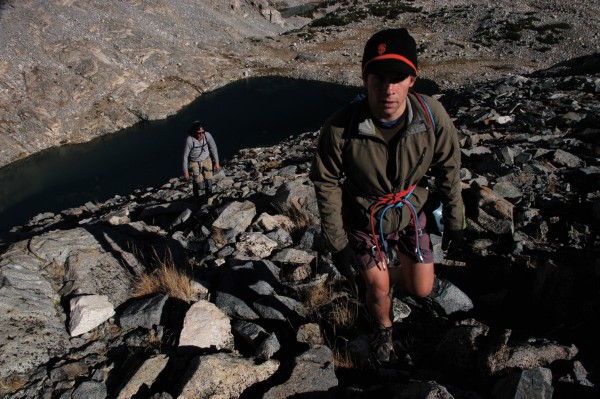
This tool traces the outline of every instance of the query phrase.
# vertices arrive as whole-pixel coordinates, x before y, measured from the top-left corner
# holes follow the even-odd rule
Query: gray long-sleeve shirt
[[[209,132],[205,132],[203,138],[199,140],[192,136],[188,136],[185,143],[183,158],[183,172],[188,174],[188,163],[191,161],[200,162],[212,155],[212,158],[215,163],[219,163],[219,158],[216,144],[213,137]]]

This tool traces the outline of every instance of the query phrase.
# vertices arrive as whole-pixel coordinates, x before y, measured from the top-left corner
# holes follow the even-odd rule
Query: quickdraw
[[[417,185],[413,185],[406,190],[397,193],[387,194],[382,196],[371,198],[374,202],[371,207],[370,217],[371,231],[375,244],[374,248],[382,262],[384,271],[389,260],[388,251],[388,246],[382,228],[383,220],[386,212],[393,208],[399,208],[406,205],[410,211],[414,226],[415,236],[415,253],[421,262],[424,262],[419,243],[419,233],[417,212],[414,205],[408,200]],[[383,251],[379,244],[379,240],[377,239],[375,217],[375,212],[382,207],[384,207],[379,218],[380,236],[381,242],[383,246]]]

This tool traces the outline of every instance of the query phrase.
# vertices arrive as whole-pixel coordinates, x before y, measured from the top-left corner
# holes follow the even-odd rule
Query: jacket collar
[[[414,108],[416,106],[420,106],[416,100],[412,98],[412,94],[407,95],[406,120],[406,130],[408,134],[416,133],[422,131],[425,124],[420,115]],[[373,119],[369,117],[368,104],[367,99],[363,103],[362,111],[360,121],[358,124],[358,129],[359,135],[375,137],[377,136],[377,128]]]

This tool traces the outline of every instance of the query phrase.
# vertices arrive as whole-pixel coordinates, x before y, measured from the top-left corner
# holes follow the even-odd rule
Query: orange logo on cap
[[[378,54],[381,55],[385,53],[386,51],[386,44],[384,43],[378,45]]]

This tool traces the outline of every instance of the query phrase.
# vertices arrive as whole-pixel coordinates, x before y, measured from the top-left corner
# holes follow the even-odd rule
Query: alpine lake
[[[39,213],[48,212],[58,213],[62,210],[83,205],[87,202],[102,202],[116,195],[126,195],[136,189],[161,186],[171,178],[182,176],[183,149],[188,127],[196,120],[202,121],[206,130],[214,136],[223,168],[226,174],[227,160],[241,149],[274,145],[292,135],[319,130],[326,118],[339,107],[353,100],[364,89],[322,82],[275,77],[263,77],[240,80],[203,95],[175,115],[163,120],[139,123],[132,127],[84,143],[51,148],[0,168],[0,232],[25,223]]]

